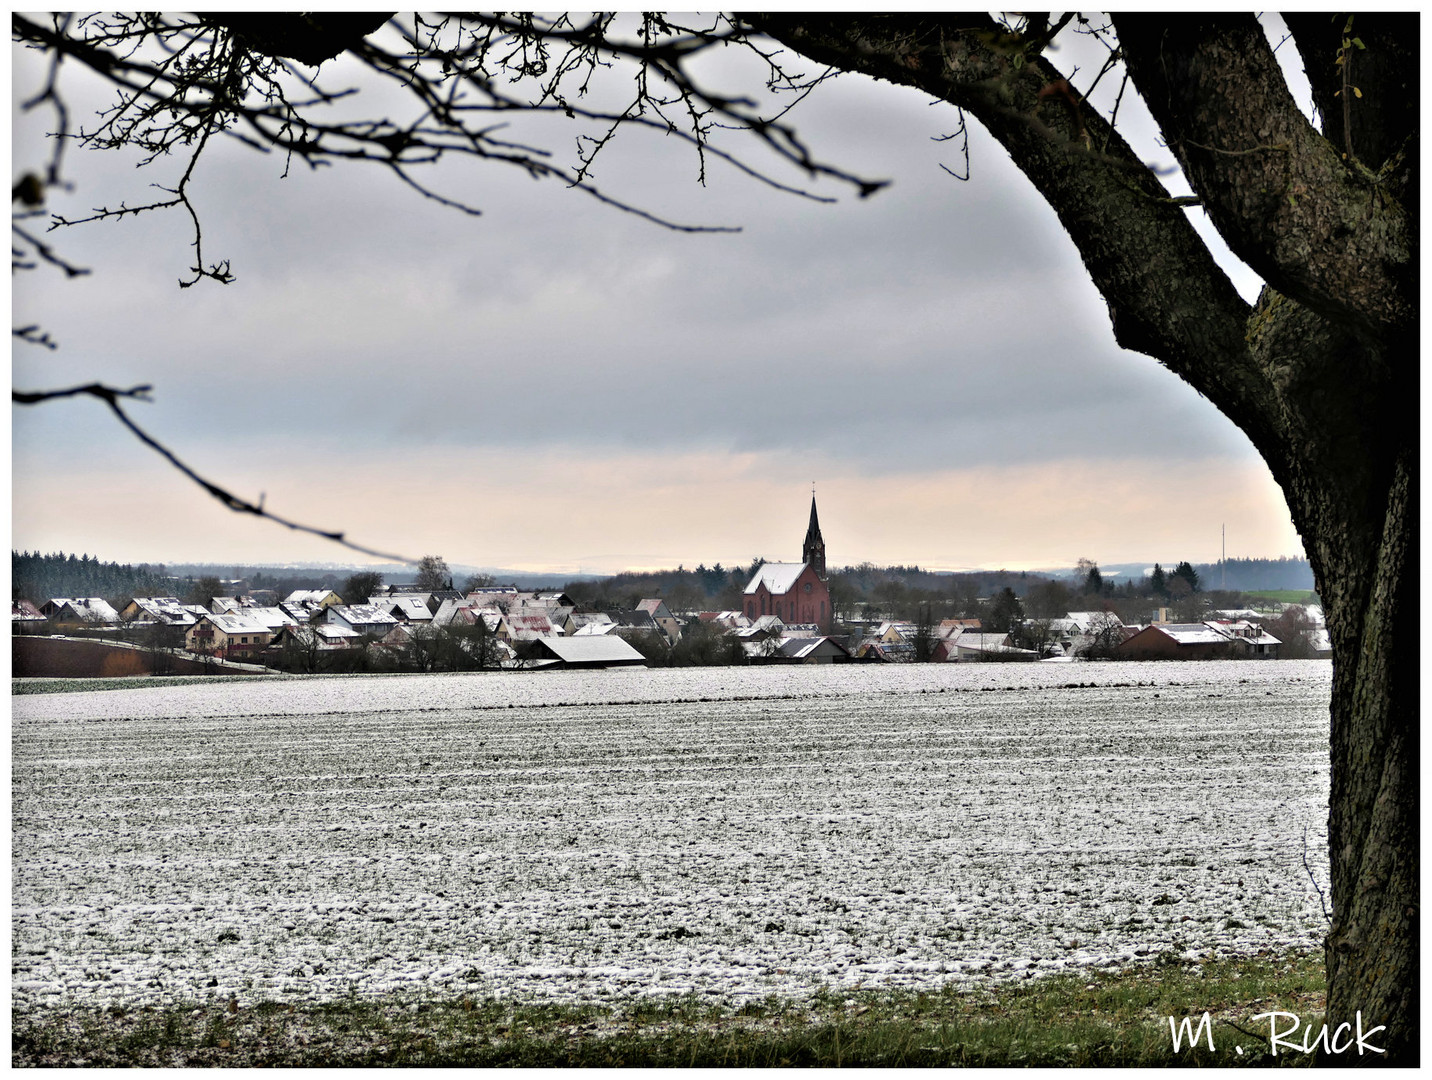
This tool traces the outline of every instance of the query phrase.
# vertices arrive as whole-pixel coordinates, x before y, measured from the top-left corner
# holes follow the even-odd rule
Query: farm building
[[[1114,654],[1123,658],[1140,659],[1225,659],[1235,655],[1236,646],[1230,636],[1213,626],[1202,623],[1184,624],[1153,624],[1141,630],[1113,648]]]
[[[646,658],[622,638],[614,635],[582,635],[570,638],[548,637],[534,639],[530,646],[538,667],[546,669],[602,668],[645,665]]]

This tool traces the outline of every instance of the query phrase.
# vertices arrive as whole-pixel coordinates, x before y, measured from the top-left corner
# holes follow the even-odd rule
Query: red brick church
[[[824,629],[831,624],[833,616],[826,581],[825,547],[819,526],[815,499],[813,494],[809,522],[800,563],[763,563],[744,591],[744,614],[753,621],[765,615],[775,615],[785,624],[815,624]]]

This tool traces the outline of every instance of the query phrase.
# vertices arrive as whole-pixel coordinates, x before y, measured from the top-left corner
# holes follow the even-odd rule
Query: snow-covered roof
[[[784,632],[787,638],[809,639],[823,636],[820,631],[819,625],[814,623],[804,624],[793,623],[785,625]]]
[[[586,622],[576,626],[571,636],[580,636],[585,637],[609,635],[618,628],[616,624],[608,620],[601,622]]]
[[[270,629],[275,631],[286,625],[294,625],[295,621],[290,614],[279,607],[255,607],[241,608],[238,613],[263,624]]]
[[[459,598],[455,599],[449,598],[442,601],[433,615],[432,624],[439,627],[447,625],[453,621],[458,611],[472,609],[479,606],[476,601]]]
[[[1191,624],[1156,624],[1154,628],[1170,637],[1181,645],[1208,644],[1224,644],[1230,640],[1230,634],[1204,622]]]
[[[953,635],[948,639],[956,648],[983,651],[997,650],[1008,647],[1008,634],[992,633],[985,633],[974,631],[966,631],[957,635]]]
[[[610,610],[603,613],[614,623],[622,627],[644,629],[654,631],[658,629],[657,625],[649,612],[632,608],[631,610]]]
[[[610,635],[599,635],[564,638],[542,638],[541,647],[549,651],[560,660],[569,663],[618,663],[645,662],[644,656],[621,637]]]
[[[326,589],[317,589],[315,590],[296,590],[290,593],[285,599],[284,603],[298,603],[321,604],[329,595],[334,595],[332,590]]]
[[[126,610],[131,606],[137,609],[136,616],[141,613],[154,620],[172,625],[191,625],[209,611],[200,605],[186,605],[174,597],[133,597]]]
[[[1077,629],[1081,633],[1089,633],[1106,626],[1123,626],[1122,622],[1115,613],[1107,611],[1088,611],[1074,612],[1067,612],[1067,618]]]
[[[1208,624],[1215,628],[1231,634],[1238,639],[1257,645],[1268,645],[1281,644],[1280,640],[1265,631],[1259,622],[1254,622],[1244,619],[1235,621],[1209,620]]]
[[[262,634],[271,633],[273,628],[245,613],[211,613],[202,617],[230,636],[242,634]]]
[[[824,647],[824,651],[833,655],[843,654],[849,656],[849,650],[836,641],[824,635],[812,638],[789,638],[781,642],[778,651],[781,656],[798,660],[807,658]]]
[[[615,624],[611,616],[604,612],[573,612],[568,614],[567,621],[575,628],[580,628],[591,625],[613,626]]]
[[[779,595],[790,592],[807,563],[780,563],[768,562],[762,564],[743,592],[748,595],[754,594],[763,583],[771,594]]]
[[[306,644],[312,644],[316,638],[320,647],[347,647],[352,640],[358,639],[361,635],[350,628],[336,623],[321,623],[323,624],[297,625],[291,624],[283,627],[280,633]]]
[[[326,610],[331,613],[326,617],[331,621],[336,618],[353,626],[362,625],[369,626],[378,625],[390,627],[398,621],[379,605],[363,604],[365,605],[333,605]]]
[[[60,613],[66,606],[80,619],[92,622],[114,623],[119,621],[118,613],[103,598],[89,597],[87,598],[55,598],[48,600],[41,610],[48,615]]]
[[[545,614],[522,614],[506,616],[509,635],[516,640],[529,640],[535,638],[546,638],[559,633],[553,626],[550,619]]]
[[[370,598],[370,606],[391,614],[396,613],[408,621],[427,622],[432,620],[433,614],[429,609],[425,600],[422,596],[408,594]]]

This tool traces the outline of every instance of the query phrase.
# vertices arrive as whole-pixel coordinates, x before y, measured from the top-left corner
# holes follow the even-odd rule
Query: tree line
[[[56,597],[101,597],[112,603],[117,600],[126,601],[134,595],[166,595],[173,586],[173,580],[163,565],[141,564],[137,565],[103,562],[88,554],[80,555],[12,550],[12,599],[28,599],[39,604]]]

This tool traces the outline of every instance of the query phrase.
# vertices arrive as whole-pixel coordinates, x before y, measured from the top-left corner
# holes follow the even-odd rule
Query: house
[[[660,629],[650,613],[639,609],[629,610],[609,610],[601,613],[615,625],[612,632],[622,636],[628,636],[644,633],[661,633]]]
[[[274,630],[246,614],[232,613],[224,614],[208,613],[199,618],[185,633],[185,647],[190,651],[228,658],[254,655],[267,648],[274,636]]]
[[[448,598],[441,603],[433,614],[432,625],[436,627],[446,626],[453,621],[459,611],[475,609],[479,607],[477,601],[460,598]]]
[[[256,607],[264,606],[273,607],[272,602],[266,604],[262,599],[252,595],[242,596],[216,596],[210,600],[209,610],[214,613],[230,613]],[[264,590],[271,598],[272,590]]]
[[[867,638],[860,641],[856,646],[852,655],[855,660],[867,662],[892,662],[894,658],[888,653],[887,647],[872,639]]]
[[[823,636],[816,624],[805,624],[793,623],[784,625],[784,636],[788,638],[796,638],[809,639]]]
[[[282,603],[288,605],[304,605],[312,609],[322,608],[343,604],[343,598],[331,589],[317,589],[315,590],[295,590],[288,595]]]
[[[816,502],[813,495],[808,530],[803,544],[802,563],[762,563],[743,592],[743,610],[748,619],[754,620],[765,615],[774,615],[789,623],[814,623],[827,628],[834,619],[827,585],[825,548],[818,521]]]
[[[431,623],[435,613],[430,609],[426,595],[415,594],[387,595],[370,596],[369,605],[389,614],[399,622],[418,623]]]
[[[986,633],[966,631],[937,642],[934,653],[934,660],[948,662],[962,662],[1000,660],[1038,660],[1038,654],[1033,650],[1018,648],[1010,644],[1009,634]]]
[[[546,614],[534,613],[503,615],[497,633],[499,640],[510,642],[522,642],[561,636],[561,630],[553,626],[552,622]]]
[[[601,621],[589,621],[582,623],[565,636],[602,636],[614,634],[619,625],[605,618]]]
[[[241,614],[268,627],[272,632],[276,633],[283,627],[289,625],[295,625],[296,621],[282,608],[275,606],[264,607],[260,606],[242,607],[235,612],[220,612],[215,614]]]
[[[824,664],[848,662],[852,660],[851,653],[833,637],[819,636],[811,638],[788,638],[781,640],[773,654],[751,658],[759,662],[797,664]]]
[[[916,624],[909,622],[899,622],[887,621],[879,624],[875,632],[872,636],[873,640],[886,645],[897,645],[913,642],[917,632]]]
[[[442,589],[426,594],[426,602],[431,612],[435,613],[442,603],[448,600],[462,600],[462,593],[452,589]]]
[[[20,599],[12,600],[12,634],[36,633],[42,630],[49,621],[31,601]]]
[[[667,639],[668,643],[673,645],[681,638],[681,623],[673,614],[662,599],[656,598],[642,599],[637,606],[637,610],[647,612]]]
[[[499,612],[491,608],[459,607],[450,610],[448,619],[440,625],[448,627],[470,627],[482,623],[489,632],[496,636],[501,627],[504,616]],[[437,615],[430,625],[439,626]]]
[[[610,628],[615,626],[610,616],[603,612],[574,612],[568,614],[562,625],[562,629],[567,636],[572,636],[578,633],[605,633],[609,631],[596,629],[589,630],[585,628],[590,627],[604,626]]]
[[[320,622],[346,627],[359,635],[382,637],[386,635],[398,621],[395,617],[389,614],[376,605],[350,605],[338,604],[321,607]]]
[[[270,647],[277,650],[296,649],[302,651],[328,651],[355,647],[361,635],[349,628],[335,623],[317,623],[308,625],[290,624],[283,627],[271,638]]]
[[[1244,619],[1236,620],[1208,620],[1207,625],[1213,626],[1230,636],[1247,657],[1262,659],[1276,659],[1281,641],[1272,635],[1265,632],[1260,624]]]
[[[1155,623],[1144,628],[1112,648],[1116,656],[1132,659],[1223,659],[1236,654],[1232,637],[1214,625],[1203,623],[1175,624],[1160,624]]]
[[[176,597],[133,597],[118,614],[121,622],[139,624],[155,624],[191,628],[209,610],[200,605],[189,605],[181,603]]]
[[[55,598],[47,600],[39,609],[53,627],[80,627],[102,625],[118,625],[120,618],[114,608],[101,598]]]
[[[731,629],[750,624],[743,612],[734,610],[726,611],[705,611],[697,613],[697,620],[704,624],[711,624],[724,629]]]
[[[468,593],[461,600],[478,607],[491,607],[505,614],[512,610],[521,610],[524,601],[530,594],[519,593],[515,586],[491,586]]]
[[[467,598],[471,599],[493,595],[508,596],[515,596],[518,592],[516,585],[494,585],[484,586],[467,594]]]
[[[615,635],[587,635],[570,637],[550,637],[534,639],[530,647],[532,659],[537,667],[557,669],[600,668],[645,665],[646,658],[628,643]]]
[[[306,624],[312,621],[314,615],[319,609],[314,606],[300,603],[290,603],[286,600],[279,602],[277,606],[298,624]]]
[[[945,639],[966,631],[973,631],[978,632],[982,630],[982,622],[979,618],[965,619],[952,619],[943,619],[935,628],[935,637]]]

